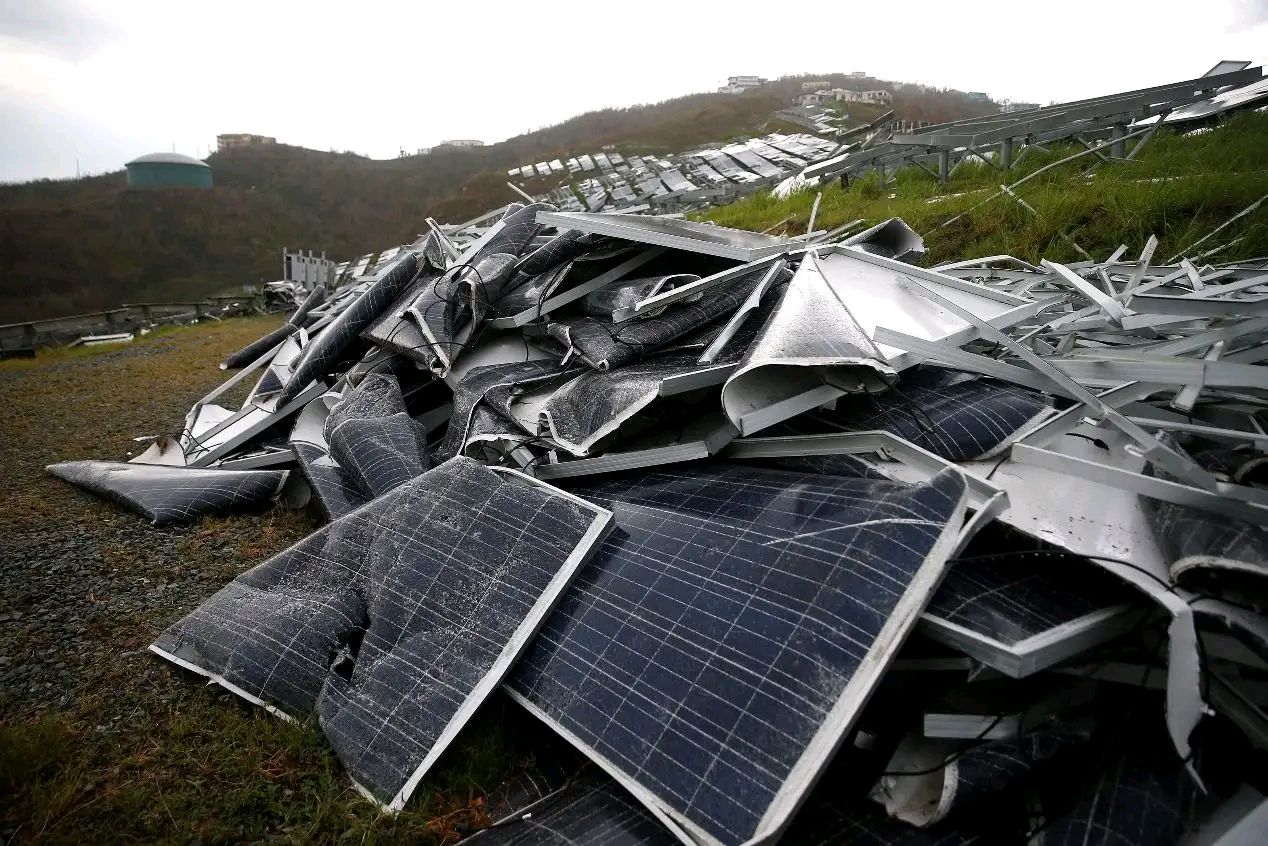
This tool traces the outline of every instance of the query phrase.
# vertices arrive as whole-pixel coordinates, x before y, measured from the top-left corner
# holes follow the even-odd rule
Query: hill
[[[325,152],[286,145],[241,148],[209,157],[217,186],[210,190],[128,191],[123,172],[82,179],[0,186],[0,323],[95,310],[131,301],[191,299],[236,286],[276,278],[282,245],[318,250],[338,259],[413,239],[427,216],[455,222],[513,199],[505,185],[505,171],[512,166],[595,151],[611,145],[630,153],[678,151],[780,127],[770,117],[800,93],[802,79],[825,79],[844,88],[886,87],[893,90],[897,115],[906,120],[941,120],[992,112],[994,105],[970,100],[964,93],[829,74],[785,78],[742,94],[693,94],[650,105],[595,111],[482,148],[467,150],[437,150],[428,155],[376,161],[356,154]],[[860,120],[875,116],[861,106]]]

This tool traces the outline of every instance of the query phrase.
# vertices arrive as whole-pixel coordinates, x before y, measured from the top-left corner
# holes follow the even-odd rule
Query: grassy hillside
[[[209,157],[217,187],[211,190],[128,191],[122,172],[84,179],[0,186],[0,322],[98,310],[129,301],[188,299],[277,276],[282,245],[324,251],[338,260],[412,239],[423,227],[425,216],[454,222],[515,199],[504,184],[509,167],[599,150],[611,144],[626,152],[669,152],[780,127],[769,119],[800,92],[801,77],[783,79],[741,95],[694,94],[655,104],[593,112],[480,149],[383,160],[283,145],[241,149]],[[898,114],[906,118],[935,120],[979,114],[992,108],[953,92],[837,76],[815,75],[849,88],[893,87]]]
[[[828,228],[861,218],[872,224],[898,215],[924,235],[931,262],[1006,253],[1034,262],[1041,258],[1061,261],[1081,258],[1067,238],[1101,259],[1122,243],[1137,252],[1152,233],[1160,238],[1156,260],[1165,261],[1268,192],[1268,114],[1244,113],[1212,131],[1187,137],[1162,129],[1132,162],[1101,163],[1088,175],[1083,172],[1098,159],[1088,156],[1044,173],[1017,190],[1019,195],[1039,213],[1037,217],[1006,196],[969,211],[999,189],[1000,173],[982,163],[958,169],[945,186],[916,166],[900,170],[894,182],[883,187],[875,176],[854,181],[847,190],[835,183],[825,188],[815,228]],[[761,231],[792,218],[777,231],[805,232],[815,192],[808,191],[781,202],[764,193],[702,215],[722,225]],[[1268,203],[1199,248],[1198,253],[1240,236],[1239,241],[1209,260],[1222,261],[1268,255],[1268,207]],[[1010,182],[1081,149],[1072,145],[1052,145],[1049,152],[1029,154],[1010,175]],[[956,223],[943,227],[944,222],[968,210]]]

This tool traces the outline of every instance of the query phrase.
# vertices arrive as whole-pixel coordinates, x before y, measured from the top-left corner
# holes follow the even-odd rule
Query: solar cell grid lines
[[[567,785],[514,816],[478,833],[470,841],[477,846],[571,846],[582,843],[592,846],[672,846],[678,842],[652,815],[605,775],[592,770],[580,775]]]
[[[1048,563],[1052,573],[1039,572],[1040,565],[1020,554],[1015,560],[967,558],[956,562],[926,611],[927,615],[948,621],[1002,643],[1015,644],[1096,613],[1127,608],[1136,597],[1129,588],[1093,566],[1074,560],[1054,559]]]
[[[233,471],[185,467],[98,461],[71,461],[51,465],[46,469],[53,475],[107,497],[144,516],[157,526],[163,526],[204,515],[267,502],[279,492],[287,477],[287,471],[267,470]]]
[[[906,634],[941,573],[964,507],[964,481],[952,471],[912,488],[879,482],[724,465],[711,465],[579,485],[574,492],[615,512],[618,528],[583,571],[509,680],[511,693],[612,773],[647,806],[672,819],[698,841],[714,843],[762,842],[777,835],[865,701],[892,646]]]
[[[316,715],[337,754],[363,793],[395,810],[401,808],[419,781],[482,702],[494,690],[577,569],[611,527],[610,513],[545,484],[508,470],[491,469],[459,457],[378,498],[244,574],[158,638],[150,649],[283,716]]]

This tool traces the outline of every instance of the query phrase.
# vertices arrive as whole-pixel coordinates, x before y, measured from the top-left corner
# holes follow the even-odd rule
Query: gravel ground
[[[223,352],[277,322],[277,318],[259,318],[170,332],[118,350],[13,364],[0,371],[0,408],[5,409],[0,427],[0,465],[6,469],[6,506],[0,514],[0,558],[6,571],[0,587],[0,710],[10,718],[72,707],[84,690],[95,689],[118,668],[145,674],[155,667],[144,651],[152,635],[250,565],[308,532],[314,526],[307,514],[275,510],[168,529],[155,529],[142,519],[46,475],[42,467],[56,461],[85,458],[123,460],[140,448],[131,438],[177,430],[189,405],[225,378],[216,365]]]

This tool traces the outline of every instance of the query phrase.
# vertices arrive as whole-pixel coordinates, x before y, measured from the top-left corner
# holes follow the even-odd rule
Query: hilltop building
[[[798,105],[807,106],[818,105],[824,102],[853,102],[884,105],[892,105],[892,93],[886,90],[857,91],[837,88],[828,90],[819,90],[812,93],[800,95],[797,99]]]
[[[179,154],[159,152],[142,156],[126,163],[127,183],[130,188],[165,188],[172,187],[209,188],[213,187],[212,169],[205,163],[197,159]]]
[[[244,133],[235,133],[231,134],[217,134],[217,152],[223,152],[233,149],[252,146],[277,144],[275,137]]]
[[[730,76],[726,85],[722,86],[717,89],[718,93],[738,94],[750,89],[757,88],[765,84],[767,80],[757,76],[742,76]]]
[[[831,83],[826,80],[816,80],[814,81],[803,81],[801,84],[801,90],[804,92],[812,92],[827,89]]]
[[[433,150],[451,148],[467,149],[483,147],[485,144],[482,140],[470,139],[452,139],[442,141],[433,148]]]

